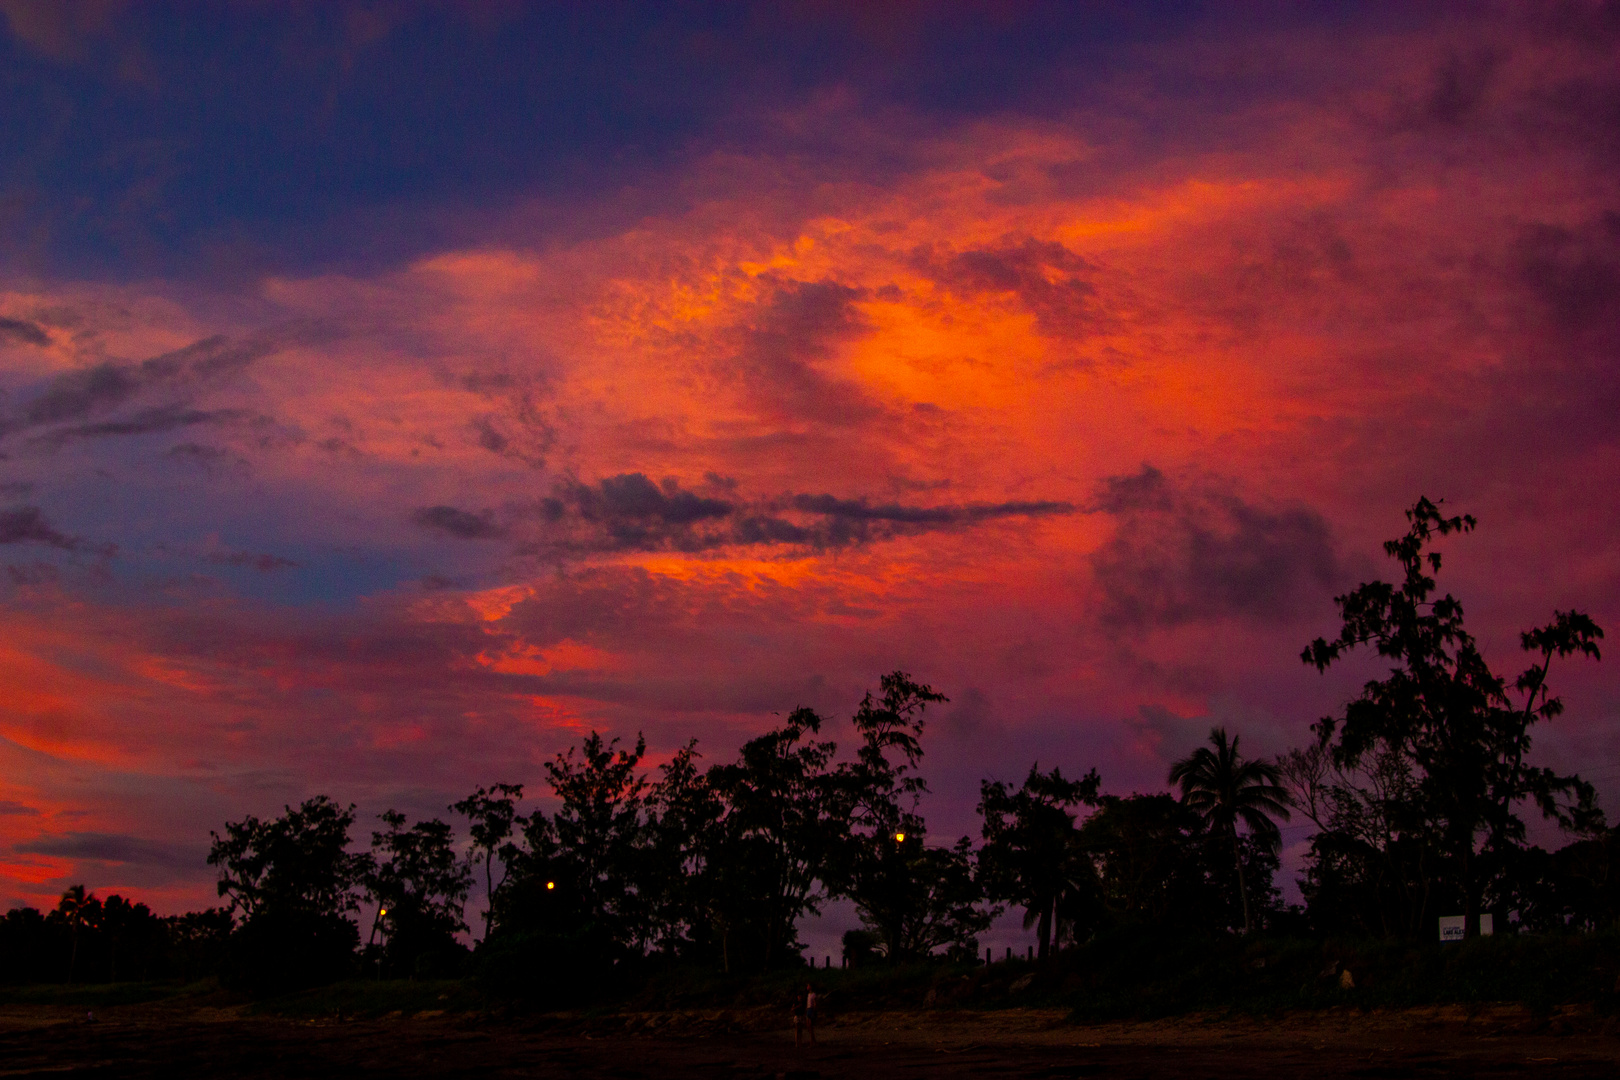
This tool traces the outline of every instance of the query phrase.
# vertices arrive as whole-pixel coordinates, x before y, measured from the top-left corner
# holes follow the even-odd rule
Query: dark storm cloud
[[[1071,503],[1052,501],[1014,501],[1001,503],[933,506],[928,507],[910,506],[894,503],[872,504],[863,499],[841,499],[829,494],[793,496],[792,504],[795,509],[837,520],[923,526],[939,526],[972,523],[1010,516],[1042,516],[1071,513],[1075,508]]]
[[[70,832],[23,842],[13,847],[17,853],[88,859],[103,862],[177,869],[193,869],[203,863],[203,853],[192,848],[149,840],[130,835],[95,832]]]
[[[619,550],[703,550],[725,544],[726,529],[719,527],[738,509],[734,502],[703,496],[684,488],[672,477],[658,484],[639,471],[606,478],[593,485],[575,481],[562,484],[555,495],[541,504],[540,513],[544,523],[568,531],[567,545],[584,549]]]
[[[50,340],[48,334],[39,326],[31,322],[7,317],[0,317],[0,341],[10,339],[36,346],[46,346]]]
[[[816,365],[830,358],[838,346],[857,339],[868,327],[856,305],[866,293],[832,281],[782,282],[767,278],[771,293],[752,313],[741,332],[741,344],[734,361],[745,383],[762,408],[787,419],[806,420],[837,426],[849,426],[870,418],[880,411],[879,407],[858,385],[826,376]]]
[[[27,542],[39,543],[65,550],[77,550],[84,546],[83,539],[62,533],[50,524],[37,506],[19,506],[0,511],[0,545]]]
[[[122,419],[58,428],[30,439],[29,443],[55,447],[74,442],[109,437],[142,435],[239,420],[249,415],[232,409],[209,410],[190,408],[179,405],[166,405],[143,410]]]
[[[1076,338],[1097,331],[1103,319],[1096,302],[1096,290],[1089,279],[1097,268],[1059,243],[1026,238],[1005,240],[1002,244],[944,255],[927,249],[915,253],[914,265],[950,290],[963,295],[1010,296],[1035,317],[1043,334],[1056,338]]]
[[[144,390],[186,386],[214,378],[227,376],[278,350],[280,345],[272,335],[262,335],[239,342],[218,336],[204,339],[184,348],[137,363],[121,364],[106,363],[57,376],[24,410],[17,426],[36,426],[77,419],[121,405]]]
[[[927,531],[966,527],[1000,518],[1045,516],[1073,512],[1072,504],[1053,501],[1020,501],[990,504],[919,506],[838,497],[831,494],[795,494],[776,499],[746,500],[737,495],[735,482],[726,486],[730,499],[706,497],[684,488],[672,477],[657,484],[642,473],[627,473],[591,485],[574,482],[559,487],[557,494],[541,503],[538,513],[548,538],[531,547],[536,551],[548,546],[584,552],[596,550],[675,550],[692,552],[732,546],[759,547],[794,545],[820,549],[837,548]]]
[[[1112,514],[1121,514],[1133,511],[1154,510],[1169,510],[1172,499],[1170,484],[1162,472],[1149,464],[1144,464],[1138,473],[1121,476],[1108,476],[1100,481],[1088,510]]]
[[[493,522],[493,514],[487,510],[476,514],[446,505],[438,505],[419,509],[412,514],[412,520],[419,526],[440,531],[461,539],[486,539],[501,535],[501,529]]]
[[[1102,621],[1113,626],[1142,629],[1229,618],[1273,620],[1293,615],[1308,594],[1330,592],[1338,567],[1329,526],[1319,514],[1305,506],[1264,506],[1252,504],[1212,483],[1173,485],[1158,470],[1146,465],[1134,476],[1105,478],[1091,507],[1116,518],[1116,534],[1091,556],[1093,575],[1102,596]]]
[[[332,332],[314,323],[278,327],[236,341],[219,335],[137,363],[104,363],[56,376],[15,415],[0,422],[0,436],[31,431],[30,443],[51,447],[88,439],[141,435],[242,419],[247,415],[236,410],[199,408],[190,403],[197,394],[292,344],[310,342]],[[150,393],[171,399],[112,419],[83,422],[96,415],[113,412]]]

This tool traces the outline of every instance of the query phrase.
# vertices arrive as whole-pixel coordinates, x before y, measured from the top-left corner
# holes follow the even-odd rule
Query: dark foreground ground
[[[1611,1022],[1578,1012],[1538,1017],[1516,1007],[1302,1014],[1266,1020],[1195,1017],[1152,1022],[1072,1026],[1059,1011],[1019,1009],[985,1012],[850,1013],[824,1025],[817,1046],[795,1050],[791,1032],[770,1012],[643,1013],[585,1020],[434,1014],[434,1010],[368,1019],[294,1019],[253,1015],[242,1007],[154,1004],[105,1008],[87,1023],[84,1010],[58,1005],[0,1005],[0,1077],[382,1077],[397,1078],[599,1077],[604,1078],[911,1077],[1378,1077],[1479,1076],[1620,1077],[1620,1033]]]

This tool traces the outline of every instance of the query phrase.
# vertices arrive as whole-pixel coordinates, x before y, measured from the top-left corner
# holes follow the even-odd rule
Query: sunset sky
[[[1479,518],[1475,534],[1447,542],[1442,585],[1461,597],[1489,659],[1511,677],[1524,666],[1517,633],[1573,606],[1620,630],[1620,8],[1612,4],[896,4],[143,3],[0,0],[0,904],[50,905],[68,884],[137,896],[165,914],[214,903],[208,830],[323,792],[359,804],[362,836],[385,808],[432,816],[482,782],[542,783],[541,762],[592,730],[648,741],[651,765],[693,736],[711,763],[800,704],[823,711],[841,743],[861,692],[898,667],[949,695],[925,735],[931,835],[975,834],[978,783],[1051,766],[1101,772],[1106,791],[1163,790],[1166,766],[1224,723],[1256,754],[1284,751],[1380,668],[1366,659],[1321,676],[1299,662],[1306,641],[1336,631],[1332,596],[1391,570],[1380,549],[1421,494]],[[1611,817],[1620,816],[1620,656],[1553,669],[1568,711],[1537,737],[1538,759],[1595,778]]]

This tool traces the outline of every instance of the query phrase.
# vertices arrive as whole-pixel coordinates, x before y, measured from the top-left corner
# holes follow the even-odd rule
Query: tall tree
[[[1239,736],[1229,737],[1223,726],[1211,729],[1208,747],[1200,747],[1187,757],[1174,763],[1169,773],[1169,783],[1180,786],[1183,802],[1229,839],[1234,860],[1245,934],[1253,931],[1253,917],[1245,878],[1243,853],[1237,832],[1240,821],[1251,835],[1275,850],[1281,839],[1274,818],[1289,819],[1289,793],[1280,785],[1277,767],[1264,760],[1243,758],[1239,751]]]
[[[70,962],[68,969],[68,983],[72,984],[77,963],[81,933],[86,926],[93,926],[101,907],[100,901],[92,894],[87,894],[84,884],[77,884],[64,891],[60,898],[57,910],[66,922],[70,930],[71,942]]]
[[[738,944],[750,948],[749,965],[767,970],[797,950],[796,922],[803,914],[819,912],[830,859],[848,830],[847,805],[829,765],[836,751],[836,743],[816,739],[824,720],[810,708],[796,708],[780,727],[743,744],[736,762],[714,765],[706,774],[708,785],[723,807],[708,865],[714,904],[710,911],[719,940],[722,964],[728,972],[738,965]]]
[[[721,834],[719,824],[726,809],[708,775],[699,769],[695,738],[682,747],[661,768],[646,802],[646,839],[640,883],[655,911],[652,936],[660,950],[710,959],[715,958],[716,915],[723,902],[718,880],[720,865],[716,858]]]
[[[508,856],[517,818],[516,801],[523,797],[523,784],[497,783],[488,788],[480,786],[474,793],[447,808],[467,818],[472,845],[469,855],[469,865],[483,864],[486,887],[486,908],[483,914],[484,926],[483,938],[487,940],[494,913],[496,893],[510,875],[511,860]],[[503,866],[499,883],[494,879],[493,866],[498,859]]]
[[[372,833],[372,862],[363,876],[366,891],[379,908],[379,920],[388,932],[387,952],[390,964],[399,973],[414,976],[419,960],[436,952],[452,952],[458,948],[453,934],[467,928],[463,918],[463,904],[472,884],[469,868],[455,853],[450,825],[436,818],[405,827],[406,816],[391,809],[380,816],[387,830]]]
[[[927,706],[949,699],[899,670],[881,677],[878,695],[866,692],[851,721],[861,741],[854,761],[840,766],[835,780],[849,825],[831,866],[837,889],[852,898],[868,925],[885,937],[885,951],[896,960],[906,952],[901,938],[907,921],[896,902],[900,896],[921,896],[916,883],[905,879],[922,865],[919,860],[925,827],[916,805],[929,788],[918,770],[923,753],[921,741]]]
[[[1410,763],[1415,779],[1415,813],[1434,822],[1440,848],[1463,902],[1469,934],[1476,933],[1482,893],[1489,870],[1522,841],[1525,826],[1516,808],[1528,800],[1569,829],[1593,829],[1602,822],[1593,787],[1578,777],[1526,765],[1533,725],[1560,714],[1561,702],[1548,691],[1546,679],[1553,658],[1580,654],[1597,660],[1602,631],[1585,613],[1557,611],[1552,624],[1521,634],[1521,645],[1538,658],[1513,685],[1525,697],[1522,706],[1512,702],[1506,681],[1490,668],[1464,624],[1463,605],[1450,594],[1435,594],[1442,553],[1431,549],[1440,537],[1471,532],[1477,522],[1469,515],[1444,516],[1437,504],[1422,497],[1407,513],[1408,532],[1383,546],[1404,572],[1400,585],[1374,581],[1335,599],[1343,622],[1335,639],[1318,638],[1303,651],[1302,660],[1322,670],[1366,644],[1393,662],[1388,677],[1368,682],[1340,717],[1325,717],[1314,729],[1339,766],[1355,767],[1366,755],[1385,750]]]
[[[650,912],[637,882],[642,870],[639,855],[645,838],[643,810],[649,787],[646,777],[637,771],[646,751],[645,739],[639,735],[632,749],[619,749],[617,738],[607,741],[594,731],[578,747],[559,754],[545,765],[548,781],[561,803],[549,824],[559,861],[586,911],[590,911],[621,946],[640,952],[650,933]]]
[[[1035,764],[1020,789],[1012,790],[1001,781],[983,781],[978,809],[981,816],[984,845],[979,854],[980,870],[992,895],[1025,908],[1024,928],[1037,925],[1039,957],[1045,960],[1058,935],[1058,913],[1068,896],[1093,888],[1094,870],[1078,843],[1074,808],[1096,803],[1100,781],[1095,769],[1079,780],[1065,780],[1059,768],[1043,774]]]

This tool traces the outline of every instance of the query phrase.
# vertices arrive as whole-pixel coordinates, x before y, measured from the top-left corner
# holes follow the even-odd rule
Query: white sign
[[[1466,915],[1439,917],[1439,936],[1441,942],[1460,941],[1464,939],[1466,931]]]

